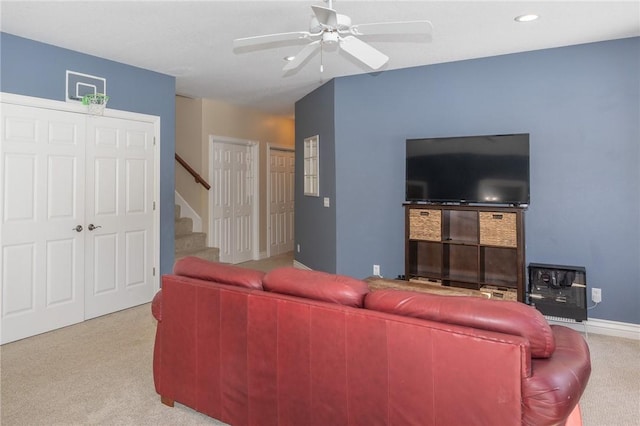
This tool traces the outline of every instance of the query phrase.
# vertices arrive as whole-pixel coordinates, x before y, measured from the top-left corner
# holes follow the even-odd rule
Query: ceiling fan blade
[[[317,40],[310,43],[303,48],[295,57],[284,66],[283,71],[288,71],[296,69],[300,66],[317,51],[320,47],[321,40]]]
[[[364,42],[353,36],[348,36],[340,39],[340,48],[374,70],[376,70],[383,66],[389,59],[386,55]]]
[[[336,11],[332,9],[320,6],[311,6],[315,16],[320,24],[332,28],[336,28],[338,24],[337,15]]]
[[[298,40],[310,38],[313,34],[308,32],[301,31],[299,32],[295,32],[281,33],[257,36],[235,39],[233,42],[234,48],[250,47],[251,46],[272,43]]]
[[[398,34],[431,34],[433,28],[431,22],[426,20],[420,21],[405,21],[397,22],[375,23],[353,25],[350,30],[353,35],[375,35]]]

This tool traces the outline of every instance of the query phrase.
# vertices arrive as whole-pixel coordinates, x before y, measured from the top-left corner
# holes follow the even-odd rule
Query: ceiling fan
[[[302,40],[310,41],[297,55],[284,66],[283,71],[289,71],[297,69],[319,50],[322,54],[323,45],[338,45],[340,49],[372,69],[377,70],[389,61],[389,57],[357,37],[373,35],[379,36],[403,34],[419,34],[430,35],[432,28],[431,22],[426,20],[415,21],[387,22],[351,25],[351,18],[345,15],[339,14],[333,9],[332,0],[324,0],[329,7],[317,6],[311,6],[313,13],[311,19],[309,31],[288,32],[234,39],[234,49],[250,47],[267,44],[291,42]],[[322,60],[319,71],[323,71]]]

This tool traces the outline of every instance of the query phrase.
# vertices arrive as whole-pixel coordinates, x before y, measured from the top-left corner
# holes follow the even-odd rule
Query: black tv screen
[[[406,202],[436,202],[492,204],[529,204],[529,134],[512,134],[508,135],[495,135],[410,139],[406,139]]]

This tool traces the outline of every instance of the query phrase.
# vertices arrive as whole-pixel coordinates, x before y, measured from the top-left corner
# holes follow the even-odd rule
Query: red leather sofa
[[[153,364],[156,390],[165,404],[172,406],[176,401],[231,425],[423,425],[560,425],[581,423],[578,403],[590,375],[590,354],[582,335],[563,326],[549,326],[540,312],[522,303],[388,290],[369,292],[366,282],[343,276],[291,268],[278,269],[266,274],[229,265],[211,263],[195,258],[183,258],[175,264],[174,274],[162,276],[162,289],[153,299],[152,312],[158,321]]]

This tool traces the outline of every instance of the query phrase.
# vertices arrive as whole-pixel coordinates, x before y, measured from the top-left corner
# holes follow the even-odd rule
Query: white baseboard
[[[600,319],[592,318],[582,322],[569,322],[549,320],[549,324],[554,324],[566,326],[580,332],[592,333],[638,340],[640,340],[640,324],[627,323]]]
[[[293,265],[295,268],[307,270],[312,270],[312,269],[301,263],[296,260],[294,260],[293,263]]]
[[[175,191],[175,204],[180,206],[181,210],[181,216],[184,217],[191,218],[193,222],[193,232],[202,232],[202,220],[192,207],[183,199],[177,191]]]

